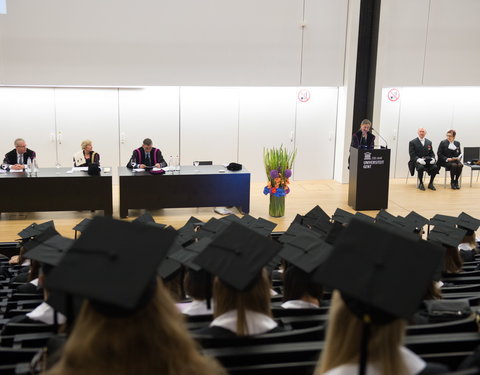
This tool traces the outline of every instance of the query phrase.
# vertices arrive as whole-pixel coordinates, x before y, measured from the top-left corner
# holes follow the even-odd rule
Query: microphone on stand
[[[388,149],[388,144],[385,138],[377,131],[372,127],[371,128],[372,132],[373,132],[381,138],[379,139],[382,139],[385,143],[385,149]]]

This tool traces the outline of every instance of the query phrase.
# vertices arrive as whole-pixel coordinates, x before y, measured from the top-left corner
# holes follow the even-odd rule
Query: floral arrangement
[[[263,191],[265,195],[270,194],[271,199],[270,204],[270,215],[276,217],[284,215],[284,198],[290,191],[289,185],[290,183],[289,179],[292,174],[292,166],[296,155],[296,151],[289,152],[282,146],[279,148],[264,149],[263,153],[264,163],[268,181]],[[282,198],[282,203],[276,202],[274,198]]]

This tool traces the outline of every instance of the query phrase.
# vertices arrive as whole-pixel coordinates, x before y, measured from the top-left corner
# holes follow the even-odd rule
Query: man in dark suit
[[[433,183],[435,177],[439,170],[439,168],[436,163],[435,156],[432,146],[432,142],[425,137],[427,132],[424,128],[418,128],[418,137],[409,142],[409,153],[410,157],[409,166],[410,171],[413,175],[415,168],[418,173],[419,183],[418,188],[424,191],[425,189],[423,182],[423,177],[425,171],[430,175],[430,181],[427,187],[431,190],[436,190]]]
[[[17,138],[14,142],[15,149],[14,149],[6,154],[3,163],[3,168],[11,170],[20,170],[24,169],[29,157],[32,161],[36,157],[36,153],[32,150],[28,149],[25,140],[21,138]]]
[[[374,147],[375,136],[370,132],[371,124],[370,120],[364,119],[361,123],[359,130],[352,135],[351,147],[360,148],[373,149]]]
[[[143,168],[149,167],[162,168],[168,165],[167,164],[162,155],[160,149],[153,147],[153,142],[149,137],[143,140],[142,146],[134,150],[131,158],[127,166],[129,168]]]

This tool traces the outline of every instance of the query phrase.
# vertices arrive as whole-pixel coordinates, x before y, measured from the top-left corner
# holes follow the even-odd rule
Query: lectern
[[[371,210],[388,209],[389,178],[390,158],[390,149],[383,148],[377,149],[359,149],[352,147],[350,149],[350,168],[349,183],[348,204],[355,210]]]

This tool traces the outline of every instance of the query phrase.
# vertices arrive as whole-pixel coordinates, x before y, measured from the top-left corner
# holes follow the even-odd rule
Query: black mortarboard
[[[364,214],[360,212],[356,212],[354,216],[356,218],[363,221],[370,223],[374,223],[375,219],[372,217],[368,215]]]
[[[432,219],[431,217],[429,224],[435,226],[442,226],[455,227],[457,222],[457,218],[456,217],[438,214],[436,214]]]
[[[310,226],[311,225],[316,221],[319,219],[323,219],[325,221],[330,221],[330,216],[322,209],[317,205],[316,206],[303,216],[302,224]]]
[[[303,218],[301,215],[297,214],[296,215],[293,221],[291,222],[293,223],[302,224]]]
[[[208,222],[201,226],[199,231],[197,233],[197,238],[211,237],[220,232],[224,229],[229,225],[229,221],[225,220],[220,220],[215,218],[211,218]]]
[[[357,220],[355,217],[335,243],[333,251],[321,268],[321,272],[315,272],[313,279],[321,284],[340,290],[343,296],[347,299],[357,301],[357,307],[361,306],[364,310],[361,314],[371,314],[372,310],[377,310],[393,317],[408,318],[415,312],[433,278],[437,265],[441,261],[443,254],[437,247],[425,248],[421,245],[423,251],[418,251],[419,239],[414,240],[400,232],[394,232],[383,227]],[[374,323],[378,323],[375,315],[370,317]],[[380,314],[379,320],[386,318]],[[359,316],[358,308],[354,313]]]
[[[310,225],[311,229],[319,234],[323,237],[326,237],[329,232],[330,232],[332,225],[331,221],[326,221],[322,218],[315,221],[315,222]]]
[[[273,230],[277,225],[277,224],[262,218],[258,218],[248,222],[246,225],[251,229],[264,236],[269,236]],[[246,223],[242,220],[241,224],[245,224]]]
[[[472,232],[476,231],[480,226],[480,220],[477,219],[469,215],[464,212],[462,212],[458,217],[457,223],[458,227],[464,228],[472,234]]]
[[[437,225],[428,233],[428,240],[436,242],[447,246],[456,247],[462,242],[464,237],[466,233],[466,230],[454,227],[449,227]]]
[[[18,233],[21,239],[26,239],[37,236],[49,228],[55,228],[53,220],[52,220],[39,224],[33,223],[28,226]]]
[[[35,247],[44,242],[51,237],[59,235],[54,226],[44,226],[40,232],[23,245],[26,251],[26,253],[28,252]]]
[[[386,220],[388,223],[389,219],[392,219],[396,217],[385,210],[381,209],[378,213],[375,218],[375,220]]]
[[[71,247],[74,241],[73,239],[66,238],[59,235],[55,235],[41,242],[25,254],[25,257],[30,259],[39,261],[40,263],[45,264],[52,266],[56,266],[60,261],[69,248]]]
[[[201,270],[201,267],[195,263],[195,259],[200,253],[204,251],[207,246],[212,242],[212,238],[206,237],[195,242],[191,244],[169,256],[172,259],[184,265],[189,268],[193,269],[195,271]]]
[[[414,235],[416,230],[416,226],[405,219],[401,217],[397,217],[393,216],[385,216],[377,217],[375,224],[378,225],[383,225],[388,227],[392,230],[401,230],[404,232]],[[414,238],[419,238],[416,234]]]
[[[166,227],[166,225],[164,224],[156,223],[153,217],[149,212],[145,212],[145,213],[133,220],[133,222],[138,223],[156,226],[162,228]]]
[[[307,273],[310,273],[326,260],[332,251],[332,246],[321,239],[312,230],[308,233],[305,232],[298,235],[294,240],[284,244],[282,249],[279,254],[279,256],[288,262],[299,268]]]
[[[289,227],[278,239],[279,242],[284,243],[289,243],[293,241],[300,235],[303,233],[311,233],[312,231],[313,230],[307,228],[307,227],[294,223],[292,223]],[[320,239],[320,237],[317,232],[313,232],[316,237]]]
[[[217,276],[224,282],[238,291],[242,291],[248,288],[259,274],[261,270],[279,251],[281,247],[279,243],[261,235],[243,225],[233,222],[225,229],[219,233],[203,252],[196,257],[195,263],[212,274]]]
[[[164,258],[175,238],[174,232],[148,225],[120,221],[105,217],[95,217],[82,235],[65,255],[59,264],[51,273],[46,281],[46,287],[89,299],[96,310],[106,315],[113,316],[127,316],[143,306],[150,300],[156,285],[156,272],[159,264]]]
[[[412,211],[404,218],[407,220],[412,223],[414,223],[416,227],[418,232],[420,232],[423,227],[428,224],[429,224],[429,220],[426,218],[420,215],[414,211]]]
[[[252,222],[256,221],[256,218],[248,214],[244,214],[241,219],[242,223],[246,224],[248,227],[248,224],[252,223]]]
[[[197,230],[200,225],[204,223],[203,222],[196,218],[192,216],[185,224],[183,227],[179,228],[177,232],[178,234],[177,241],[182,245],[188,244],[189,243],[194,240],[197,236]]]
[[[91,222],[93,220],[89,218],[86,218],[82,220],[82,221],[72,228],[74,231],[78,231],[82,233],[84,233],[83,232]]]
[[[337,208],[333,216],[332,217],[333,221],[339,222],[339,223],[343,224],[347,224],[351,221],[354,216],[354,214],[339,208]]]
[[[38,234],[36,229],[35,229],[38,224],[34,223],[33,223],[28,226],[20,231],[18,234],[19,237],[23,240],[29,239],[37,234]]]

